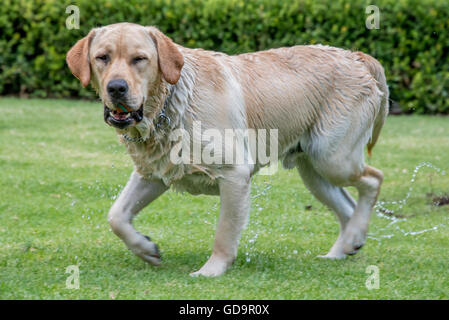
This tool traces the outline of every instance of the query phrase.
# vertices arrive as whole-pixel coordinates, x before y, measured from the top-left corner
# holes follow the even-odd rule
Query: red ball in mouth
[[[112,117],[116,119],[117,120],[124,120],[130,117],[131,114],[128,112],[120,112],[120,110],[113,110],[111,113]]]
[[[143,103],[138,110],[134,111],[130,110],[126,112],[121,108],[117,108],[114,110],[109,109],[105,104],[104,106],[104,119],[106,123],[120,129],[123,129],[131,125],[135,124],[139,122],[143,119]],[[122,107],[126,110],[129,108]]]

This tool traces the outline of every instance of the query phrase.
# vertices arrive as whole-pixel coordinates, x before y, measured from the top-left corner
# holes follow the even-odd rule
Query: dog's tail
[[[370,139],[367,145],[368,154],[371,158],[372,150],[378,139],[379,135],[389,111],[389,92],[383,67],[376,59],[364,53],[360,52],[355,52],[359,60],[363,62],[373,76],[377,82],[377,86],[382,93],[381,102],[380,106],[378,110],[374,121],[372,134]]]

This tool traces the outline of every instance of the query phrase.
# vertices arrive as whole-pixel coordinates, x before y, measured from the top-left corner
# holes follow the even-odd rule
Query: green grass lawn
[[[132,163],[112,129],[103,122],[103,109],[100,103],[60,100],[25,100],[2,98],[0,105],[0,299],[285,299],[449,299],[449,205],[433,206],[432,198],[449,192],[449,117],[405,116],[388,118],[370,163],[384,172],[385,178],[380,198],[385,207],[406,218],[396,220],[374,213],[366,246],[355,256],[336,261],[322,260],[316,257],[330,249],[338,234],[338,225],[332,212],[315,200],[304,186],[295,170],[279,170],[275,176],[256,176],[253,182],[250,223],[244,232],[236,262],[225,275],[217,278],[193,278],[188,275],[202,266],[211,252],[219,207],[218,197],[198,196],[168,192],[144,210],[134,222],[138,230],[152,237],[162,250],[163,266],[151,267],[132,254],[110,230],[107,220],[107,212],[132,171]],[[80,272],[80,289],[66,289],[66,267],[78,264]],[[371,265],[378,266],[380,274],[380,289],[368,290],[365,285],[368,275],[365,269]],[[421,167],[412,183],[415,167],[425,161],[448,172],[444,175],[431,168]],[[409,191],[409,196],[402,208],[393,202],[405,199]]]

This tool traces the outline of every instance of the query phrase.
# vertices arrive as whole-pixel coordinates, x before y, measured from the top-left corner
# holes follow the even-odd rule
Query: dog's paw
[[[363,247],[364,243],[363,243],[361,244],[360,244],[349,246],[346,247],[345,251],[347,255],[353,255],[357,254],[362,247]]]
[[[229,263],[222,259],[217,258],[212,256],[201,269],[197,271],[190,274],[190,276],[195,277],[199,276],[212,277],[216,277],[221,275],[225,273],[227,269],[232,263]]]
[[[347,255],[354,255],[364,246],[366,238],[366,231],[363,230],[359,228],[352,228],[348,226],[345,231],[343,235],[343,253]]]
[[[159,249],[156,243],[152,242],[148,236],[142,236],[142,240],[137,243],[133,244],[130,248],[132,252],[145,261],[153,265],[158,266],[161,264],[161,257]]]
[[[326,255],[319,255],[318,258],[329,259],[335,259],[333,260],[340,259],[344,259],[346,256],[343,246],[343,237],[341,233],[338,238],[332,247]]]

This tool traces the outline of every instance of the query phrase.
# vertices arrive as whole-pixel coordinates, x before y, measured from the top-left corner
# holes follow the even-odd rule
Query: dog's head
[[[143,108],[148,97],[157,90],[163,80],[173,85],[179,80],[184,61],[183,56],[171,39],[154,27],[146,27],[129,23],[120,23],[91,30],[89,34],[74,45],[67,54],[66,61],[71,71],[81,82],[84,87],[91,83],[97,90],[104,104],[104,118],[107,123],[117,128],[122,129],[135,125],[143,119]]]

